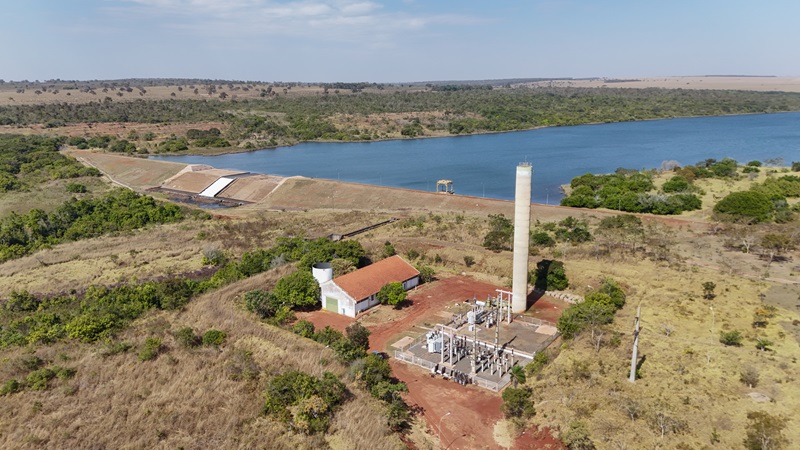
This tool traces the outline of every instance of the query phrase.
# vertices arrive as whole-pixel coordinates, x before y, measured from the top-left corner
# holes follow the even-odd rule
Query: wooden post
[[[641,304],[637,308],[637,312],[635,324],[634,335],[634,339],[632,355],[630,373],[629,377],[629,381],[633,383],[636,379],[636,370],[638,354],[638,346],[640,330],[640,316]]]

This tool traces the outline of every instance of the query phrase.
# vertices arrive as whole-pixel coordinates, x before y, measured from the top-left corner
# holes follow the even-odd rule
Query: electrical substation
[[[515,221],[512,292],[497,289],[494,298],[490,295],[486,300],[468,299],[451,307],[449,321],[435,325],[425,333],[414,338],[408,336],[395,343],[395,358],[429,369],[432,376],[440,376],[463,385],[474,384],[497,392],[511,381],[513,366],[524,366],[532,361],[536,352],[542,351],[557,338],[557,330],[554,324],[523,315],[527,308],[528,293],[529,239],[532,167],[530,163],[519,163],[516,172]]]

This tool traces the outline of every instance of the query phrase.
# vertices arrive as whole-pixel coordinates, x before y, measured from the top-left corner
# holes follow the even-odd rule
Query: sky
[[[385,82],[570,77],[641,77],[707,75],[757,75],[800,76],[800,2],[794,0],[548,0],[232,0],[1,0],[3,24],[0,28],[0,80],[76,80],[166,77],[261,81],[291,81],[314,82],[354,81]]]

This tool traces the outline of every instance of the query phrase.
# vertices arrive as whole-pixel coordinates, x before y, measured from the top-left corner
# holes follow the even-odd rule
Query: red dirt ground
[[[347,326],[348,326],[357,320],[340,314],[325,310],[317,310],[319,311],[305,312],[300,312],[296,313],[296,317],[301,320],[307,320],[313,323],[316,330],[322,329],[326,326],[330,326],[339,331],[344,332]]]
[[[494,393],[476,386],[462,386],[440,378],[431,378],[429,372],[421,368],[390,360],[394,375],[407,384],[409,391],[405,398],[410,404],[419,406],[432,433],[437,434],[440,420],[442,448],[457,449],[499,449],[493,437],[494,424],[503,418],[500,408],[503,402],[499,393]],[[410,306],[403,309],[398,319],[369,326],[371,350],[388,351],[387,345],[395,337],[430,316],[440,311],[447,305],[475,297],[483,300],[489,294],[496,295],[497,286],[461,276],[451,276],[422,286],[409,292]],[[563,445],[547,430],[538,430],[531,428],[516,440],[513,449],[562,449]],[[311,321],[318,330],[328,325],[342,331],[355,320],[326,310],[307,313],[297,313],[298,318]],[[533,311],[543,310],[542,314],[533,313],[534,317],[550,320],[559,305],[541,298],[534,303]]]

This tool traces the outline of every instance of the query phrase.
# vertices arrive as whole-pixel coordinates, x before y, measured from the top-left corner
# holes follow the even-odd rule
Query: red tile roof
[[[403,282],[420,274],[417,270],[399,256],[395,255],[355,271],[336,278],[332,281],[350,295],[355,301],[359,301],[379,292],[382,287],[388,283],[393,282]]]

